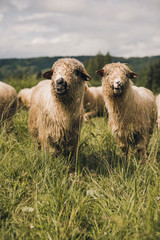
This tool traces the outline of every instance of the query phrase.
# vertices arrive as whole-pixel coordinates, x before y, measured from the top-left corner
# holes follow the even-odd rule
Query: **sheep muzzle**
[[[66,93],[67,87],[67,82],[62,78],[60,78],[56,80],[55,85],[55,91],[58,95],[62,95]]]
[[[113,85],[113,89],[114,95],[118,96],[122,94],[123,86],[121,81],[119,78],[115,80]]]

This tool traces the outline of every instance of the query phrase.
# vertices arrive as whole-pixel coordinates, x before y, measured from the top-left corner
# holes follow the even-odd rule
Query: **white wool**
[[[7,124],[10,125],[12,125],[13,124],[12,119],[16,112],[17,106],[17,94],[15,89],[11,86],[5,83],[1,82],[0,83],[0,121],[2,121],[7,120]]]
[[[52,153],[57,154],[63,151],[67,154],[74,152],[78,145],[79,138],[82,125],[83,113],[84,82],[81,76],[77,75],[75,70],[84,71],[84,67],[82,63],[75,59],[67,59],[63,58],[65,59],[60,59],[56,62],[54,64],[52,68],[52,73],[51,80],[45,80],[37,85],[32,93],[31,100],[31,107],[30,107],[28,123],[29,129],[33,137],[38,140],[38,141],[43,148],[49,148]],[[59,95],[56,91],[56,87],[55,83],[58,78],[64,78],[67,85],[67,89],[63,95]]]
[[[104,73],[103,77],[102,82],[103,95],[105,103],[108,109],[109,117],[109,125],[111,128],[113,134],[118,141],[123,152],[127,154],[129,147],[134,143],[136,149],[142,158],[146,158],[146,149],[154,127],[156,111],[155,98],[153,94],[150,90],[143,87],[138,87],[134,86],[132,82],[128,76],[136,77],[136,73],[132,72],[125,64],[118,63],[106,64],[103,69]],[[115,88],[115,84],[114,86],[116,80],[121,80],[120,85],[121,85],[120,90]]]
[[[32,92],[34,88],[34,87],[30,88],[25,88],[20,90],[17,96],[18,101],[18,105],[19,109],[21,107],[29,108],[30,106],[30,101]]]
[[[158,128],[160,131],[160,95],[159,93],[156,97],[156,101],[157,111],[157,122]]]
[[[84,101],[84,108],[86,112],[84,115],[84,117],[85,121],[86,121],[91,118],[98,116],[103,116],[104,111],[105,107],[104,101],[103,98],[102,90],[102,86],[96,87],[90,87],[86,86],[85,90]]]

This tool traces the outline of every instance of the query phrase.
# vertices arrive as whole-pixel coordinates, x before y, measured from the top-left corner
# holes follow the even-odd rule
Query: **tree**
[[[112,62],[112,59],[109,53],[109,52],[105,55],[104,55],[99,52],[96,56],[92,57],[87,61],[84,64],[87,71],[91,76],[92,78],[91,84],[95,85],[96,86],[101,85],[101,77],[99,77],[96,73],[96,71],[102,68],[103,68],[104,65]]]
[[[36,79],[40,79],[42,76],[42,71],[40,71],[42,70],[38,71],[36,75]]]
[[[112,63],[112,58],[110,54],[109,53],[108,51],[107,54],[105,56],[105,60],[106,64]]]
[[[138,77],[137,84],[139,86],[143,86],[151,90],[155,93],[160,93],[160,60],[159,60],[153,64],[151,61],[145,69],[144,67],[144,70],[140,72],[139,79]]]

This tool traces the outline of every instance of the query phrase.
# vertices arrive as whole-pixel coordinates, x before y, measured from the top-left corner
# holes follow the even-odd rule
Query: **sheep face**
[[[44,78],[51,79],[52,81],[52,85],[54,93],[58,96],[64,96],[70,94],[72,91],[72,96],[74,92],[79,91],[79,89],[83,86],[84,88],[84,81],[87,81],[91,79],[91,78],[87,73],[82,63],[75,59],[67,58],[62,58],[64,59],[60,59],[56,62],[54,64],[51,70],[50,70],[46,72],[42,75]]]
[[[107,93],[108,96],[113,97],[119,97],[123,95],[121,94],[124,94],[130,83],[130,79],[136,78],[137,74],[130,70],[125,64],[117,63],[111,63],[113,64],[109,64],[105,65],[103,69],[97,71],[97,74],[104,77],[103,78],[102,81],[103,91]]]

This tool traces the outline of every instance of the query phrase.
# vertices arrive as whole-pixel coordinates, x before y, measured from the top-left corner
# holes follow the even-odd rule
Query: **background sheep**
[[[12,117],[15,115],[17,107],[17,94],[15,89],[9,85],[5,83],[1,82],[0,83],[0,122],[4,122],[2,121],[6,120],[8,121],[5,121],[7,125],[8,126],[12,124]]]
[[[84,115],[84,119],[86,120],[93,117],[98,116],[103,116],[104,111],[105,107],[104,101],[103,98],[102,90],[102,86],[96,87],[88,87],[86,84],[85,87],[84,103],[84,107],[86,112]]]
[[[32,92],[34,88],[34,87],[30,88],[25,88],[20,90],[17,96],[18,102],[18,108],[22,107],[29,108],[30,106],[30,101]]]
[[[31,100],[31,104],[29,112],[29,118],[28,123],[29,129],[34,138],[38,138],[39,142],[43,148],[50,147],[51,152],[58,153],[63,151],[67,154],[74,151],[77,147],[81,129],[83,116],[83,100],[85,88],[85,84],[84,81],[90,80],[90,76],[86,72],[82,63],[75,59],[67,58],[63,58],[65,59],[60,59],[53,65],[52,69],[43,74],[43,77],[47,79],[51,79],[51,81],[47,80],[43,81],[36,86],[32,93]]]
[[[146,148],[153,130],[154,123],[156,111],[155,100],[153,93],[149,90],[142,87],[138,87],[134,86],[130,79],[137,77],[137,74],[130,70],[125,64],[118,63],[106,64],[103,69],[97,71],[97,74],[103,76],[102,81],[102,86],[105,104],[107,105],[109,116],[109,124],[112,130],[112,132],[118,141],[124,153],[127,154],[129,146],[133,143],[138,147],[136,148],[141,157],[146,158]]]
[[[160,95],[159,93],[156,97],[156,101],[157,111],[157,119],[158,129],[160,129]]]

